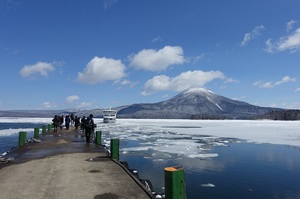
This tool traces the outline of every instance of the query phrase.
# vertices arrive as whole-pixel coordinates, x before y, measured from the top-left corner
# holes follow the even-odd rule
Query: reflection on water
[[[123,123],[111,125],[99,126],[103,132],[104,143],[109,144],[109,138],[114,137],[120,139],[120,161],[127,161],[130,167],[138,170],[141,178],[150,179],[153,184],[155,191],[163,191],[164,181],[164,168],[171,166],[183,166],[186,177],[186,186],[188,198],[251,198],[300,198],[300,150],[296,147],[290,147],[282,145],[262,144],[250,144],[245,141],[233,138],[207,135],[209,131],[229,129],[222,123],[202,123],[202,127],[195,125],[196,128],[190,128],[194,126],[174,124],[170,122],[170,125],[162,125],[156,121],[152,121],[146,124],[142,124]],[[253,123],[243,122],[243,133],[251,134]],[[260,128],[264,128],[275,133],[277,129],[273,122],[271,127],[263,126],[264,122]],[[240,122],[230,127],[229,130],[239,131],[241,129]]]
[[[132,132],[133,141],[128,137],[120,142],[120,160],[127,161],[130,167],[138,170],[141,178],[148,179],[153,183],[155,191],[164,192],[164,168],[171,166],[183,166],[185,171],[187,194],[188,198],[205,198],[300,198],[300,152],[299,148],[280,145],[262,144],[252,144],[231,138],[214,138],[206,136],[200,136],[187,139],[187,137],[179,135],[175,137],[171,133],[169,138],[162,138],[165,140],[161,144],[158,135],[162,132],[151,132],[151,138],[146,138],[147,132],[142,140],[141,135],[135,136]],[[186,150],[190,147],[192,148],[194,143],[199,143],[201,148],[205,148],[211,154],[219,154],[215,157],[195,157],[186,155],[182,153],[183,146],[179,146],[177,151],[172,148],[173,152],[166,152],[160,145],[166,144],[167,139],[168,145],[172,146],[172,143],[181,142]],[[197,153],[204,153],[200,149]],[[104,135],[104,139],[109,138]]]

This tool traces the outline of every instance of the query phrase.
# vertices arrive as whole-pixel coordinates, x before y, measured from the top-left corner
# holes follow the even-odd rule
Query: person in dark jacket
[[[80,125],[80,117],[75,116],[74,123],[75,121],[75,127],[77,130]]]
[[[95,126],[93,118],[93,116],[91,113],[89,117],[87,117],[87,119],[85,121],[85,128],[84,126],[85,130],[86,138],[86,142],[89,143],[90,141],[91,134],[94,130]]]
[[[81,128],[83,135],[85,132],[85,123],[86,117],[84,116],[82,117],[80,122],[81,122],[80,128]]]
[[[69,115],[68,114],[65,118],[65,124],[66,130],[69,130],[69,128],[71,120]]]
[[[59,121],[60,121],[58,116],[56,114],[52,120],[54,128],[54,132],[58,132],[57,131],[59,125]]]
[[[61,130],[62,130],[64,121],[64,116],[63,115],[59,118],[60,120],[59,125]]]

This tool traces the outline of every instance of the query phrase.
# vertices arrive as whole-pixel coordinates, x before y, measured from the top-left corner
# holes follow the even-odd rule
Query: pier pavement
[[[73,128],[69,130],[58,130],[58,132],[48,131],[40,136],[41,142],[37,143],[28,143],[10,152],[5,156],[14,158],[15,160],[0,164],[0,198],[11,199],[22,199],[26,198],[35,199],[90,199],[146,199],[153,198],[152,194],[132,175],[120,164],[110,158],[107,150],[103,146],[92,143],[86,143],[81,131]]]

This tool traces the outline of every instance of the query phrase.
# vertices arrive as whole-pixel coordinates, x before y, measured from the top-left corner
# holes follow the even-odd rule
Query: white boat
[[[116,117],[117,111],[112,109],[106,109],[104,110],[103,111],[103,122],[106,123],[112,123],[116,122]]]

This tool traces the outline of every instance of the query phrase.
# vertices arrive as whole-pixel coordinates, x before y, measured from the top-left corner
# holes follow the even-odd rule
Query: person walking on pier
[[[62,131],[64,121],[64,117],[63,114],[60,118],[59,116],[60,121],[59,122],[59,126]]]
[[[85,122],[86,118],[84,115],[81,119],[80,124],[81,126],[80,127],[82,131],[83,135],[85,132]]]
[[[75,116],[74,123],[75,121],[75,129],[79,129],[78,128],[80,125],[80,117]]]
[[[69,130],[69,128],[71,120],[69,115],[68,114],[65,118],[65,124],[66,130]]]
[[[86,142],[89,143],[90,141],[91,134],[94,130],[95,126],[93,118],[93,116],[94,115],[90,114],[85,121],[85,125],[84,129],[85,127]]]
[[[59,128],[60,121],[59,116],[55,115],[53,119],[52,120],[54,128],[54,132],[57,132],[58,126]]]

